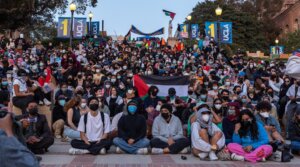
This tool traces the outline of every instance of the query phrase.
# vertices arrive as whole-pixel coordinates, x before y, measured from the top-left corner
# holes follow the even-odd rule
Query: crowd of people
[[[185,154],[190,152],[202,160],[230,160],[255,162],[268,160],[277,151],[290,147],[292,153],[288,152],[288,159],[299,153],[300,147],[300,81],[285,75],[285,62],[276,60],[255,60],[248,57],[239,50],[234,55],[230,56],[224,51],[220,51],[214,40],[206,37],[191,47],[184,47],[183,42],[179,41],[174,47],[167,46],[165,42],[157,41],[145,41],[141,47],[137,47],[135,42],[124,41],[120,43],[116,41],[109,40],[100,42],[96,39],[83,39],[74,47],[54,46],[50,43],[45,47],[39,42],[33,44],[21,38],[6,40],[3,37],[0,41],[0,73],[1,79],[0,106],[4,109],[15,114],[15,118],[19,123],[23,137],[16,136],[33,154],[44,154],[53,143],[55,138],[71,144],[70,154],[106,154],[110,149],[112,145],[116,145],[116,153],[139,154]],[[167,97],[158,97],[159,89],[156,85],[149,88],[147,97],[139,97],[138,89],[132,84],[134,75],[153,75],[166,77],[179,76],[189,76],[190,83],[187,94],[187,98],[182,98],[176,95],[176,89],[169,88]],[[53,119],[49,120],[39,111],[39,106],[50,106]],[[15,108],[20,109],[20,113],[14,112]],[[47,124],[51,120],[51,127]],[[6,128],[0,127],[5,132]]]

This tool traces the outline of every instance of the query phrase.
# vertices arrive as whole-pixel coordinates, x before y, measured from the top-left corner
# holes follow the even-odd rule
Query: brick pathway
[[[216,161],[212,162],[206,161],[201,161],[197,158],[190,155],[183,155],[187,157],[187,160],[182,160],[180,155],[134,155],[118,154],[114,154],[110,153],[106,155],[100,155],[96,156],[88,155],[68,155],[69,144],[56,141],[54,145],[50,148],[48,153],[42,156],[43,160],[41,162],[41,167],[299,167],[300,163],[300,157],[297,157],[289,163],[281,163],[271,162],[259,163],[255,164],[246,162],[222,161]],[[114,151],[114,148],[110,149]]]

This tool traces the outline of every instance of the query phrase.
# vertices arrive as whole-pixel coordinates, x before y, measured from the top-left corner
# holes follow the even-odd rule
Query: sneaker
[[[184,148],[180,153],[181,154],[187,154],[188,152],[188,148]]]
[[[69,150],[69,154],[73,155],[77,155],[86,154],[90,152],[87,150],[82,149],[70,148]]]
[[[163,149],[159,148],[152,148],[151,151],[152,154],[163,154]]]
[[[146,148],[141,148],[137,150],[137,154],[142,154],[143,155],[148,154],[148,149]]]
[[[198,157],[202,160],[203,160],[208,157],[208,153],[204,152],[200,153],[199,152]]]
[[[238,161],[245,161],[245,158],[242,156],[238,155],[234,153],[231,155],[231,160]]]
[[[57,139],[61,139],[63,137],[60,135],[56,135],[55,138]]]
[[[72,140],[68,137],[66,136],[62,138],[61,141],[62,142],[70,142]]]
[[[209,157],[210,161],[214,161],[218,160],[218,158],[215,153],[214,151],[210,151],[209,153]]]
[[[119,154],[123,154],[124,152],[121,148],[117,147],[116,148],[116,153]]]
[[[102,148],[100,151],[101,156],[102,155],[105,155],[106,153],[106,148]]]
[[[45,98],[43,100],[44,104],[48,106],[51,105],[51,102],[49,101]]]

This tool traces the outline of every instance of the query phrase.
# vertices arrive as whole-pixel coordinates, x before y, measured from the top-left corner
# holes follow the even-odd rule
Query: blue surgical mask
[[[137,107],[133,105],[129,105],[131,106],[128,106],[128,112],[132,114],[135,114],[137,109]]]
[[[242,103],[247,103],[247,99],[242,99]]]
[[[8,84],[8,82],[7,81],[3,81],[1,84],[4,86],[7,86]]]
[[[64,106],[66,102],[65,100],[59,100],[59,105]]]
[[[200,95],[201,100],[202,99],[206,99],[208,97],[205,95]]]

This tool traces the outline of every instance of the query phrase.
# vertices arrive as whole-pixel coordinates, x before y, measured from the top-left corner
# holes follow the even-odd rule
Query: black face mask
[[[161,113],[161,116],[166,120],[168,120],[170,116],[169,113]]]
[[[29,109],[29,111],[28,111],[30,115],[35,116],[38,114],[38,109],[36,108],[31,108],[33,109]]]
[[[91,104],[90,103],[89,108],[94,111],[98,110],[99,106],[99,104]]]
[[[152,92],[152,96],[157,96],[158,92],[154,91]]]
[[[229,97],[228,96],[224,96],[222,97],[224,101],[229,101]]]
[[[251,123],[251,121],[242,121],[241,123],[243,124],[241,125],[247,129],[250,127]]]
[[[193,94],[193,91],[188,91],[188,94],[191,95]]]

